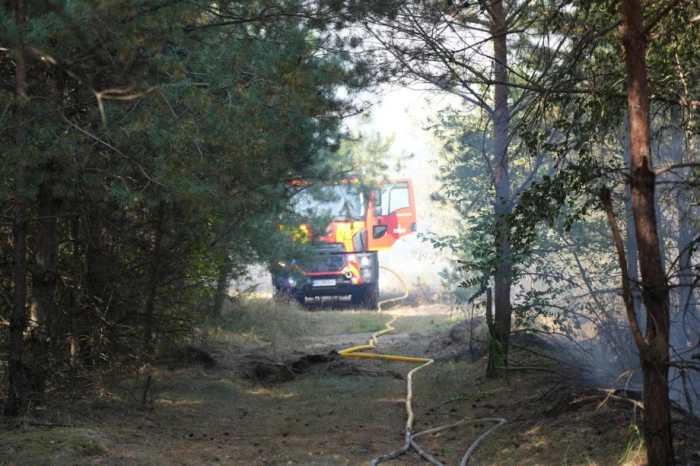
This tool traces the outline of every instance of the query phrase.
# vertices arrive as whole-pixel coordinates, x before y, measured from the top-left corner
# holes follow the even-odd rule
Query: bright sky
[[[413,180],[418,213],[418,233],[427,233],[432,230],[439,230],[443,232],[450,223],[450,213],[445,213],[443,206],[434,205],[430,200],[430,195],[440,187],[435,178],[438,149],[430,133],[424,128],[439,109],[447,105],[450,100],[425,91],[394,87],[389,89],[375,99],[375,104],[370,111],[369,121],[362,122],[360,118],[349,121],[350,128],[361,131],[367,135],[378,131],[384,138],[394,134],[395,138],[391,151],[393,155],[412,154],[416,156],[407,162],[399,173],[391,174],[397,177],[407,177]],[[410,235],[397,242],[390,250],[380,252],[380,264],[399,270],[409,285],[414,284],[420,279],[420,283],[439,284],[438,271],[449,264],[444,255],[438,251],[433,250],[430,244],[422,240],[416,235]],[[386,281],[396,281],[390,278]]]

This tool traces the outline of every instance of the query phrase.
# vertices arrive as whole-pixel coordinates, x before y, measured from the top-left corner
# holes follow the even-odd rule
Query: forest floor
[[[0,425],[0,465],[57,464],[210,465],[367,465],[372,458],[402,447],[405,420],[405,374],[416,365],[371,360],[343,359],[335,356],[304,358],[362,344],[393,315],[399,315],[395,333],[379,338],[381,353],[415,356],[437,355],[443,360],[415,375],[415,431],[465,420],[499,416],[508,420],[480,445],[470,465],[644,465],[644,452],[639,430],[640,412],[637,402],[580,382],[570,366],[549,359],[558,351],[531,339],[520,351],[514,350],[511,364],[539,369],[508,371],[507,379],[485,379],[484,359],[466,346],[453,347],[448,330],[465,317],[452,314],[442,305],[404,306],[380,314],[346,309],[343,304],[329,309],[318,305],[308,309],[258,299],[232,311],[223,324],[203,331],[190,348],[177,348],[156,367],[144,369],[137,377],[91,383],[91,397],[65,399],[46,408],[46,415]],[[422,438],[419,445],[448,465],[456,465],[473,440],[490,427],[490,423],[469,425]],[[700,429],[680,423],[675,438],[680,464],[700,464]],[[428,464],[412,452],[386,464],[403,465]]]

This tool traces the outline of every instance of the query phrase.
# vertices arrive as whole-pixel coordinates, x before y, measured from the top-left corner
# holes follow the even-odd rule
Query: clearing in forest
[[[331,351],[365,343],[373,331],[380,330],[391,315],[399,315],[395,334],[381,337],[378,345],[383,353],[438,357],[439,362],[416,375],[414,389],[415,430],[422,430],[466,419],[505,417],[509,422],[481,444],[470,465],[547,465],[551,464],[640,465],[645,461],[638,423],[642,413],[636,401],[579,384],[569,368],[547,358],[551,348],[529,339],[527,350],[513,352],[512,365],[539,367],[538,371],[509,371],[507,379],[486,379],[480,345],[447,331],[462,319],[439,305],[396,308],[383,314],[345,309],[300,310],[292,305],[256,300],[231,311],[222,324],[199,335],[196,347],[180,347],[153,369],[147,392],[144,375],[125,381],[93,381],[81,399],[65,398],[59,406],[51,406],[45,420],[22,420],[4,425],[0,443],[0,464],[13,465],[45,464],[316,465],[366,465],[373,458],[403,446],[405,375],[415,365],[382,361],[341,359]],[[476,424],[422,438],[420,445],[447,465],[456,465],[468,447],[489,425]],[[675,439],[685,464],[700,464],[699,431],[687,430]],[[386,464],[428,464],[412,453]]]

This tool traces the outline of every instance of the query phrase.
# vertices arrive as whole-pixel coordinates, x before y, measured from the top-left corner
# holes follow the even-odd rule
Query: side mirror
[[[382,207],[382,192],[379,190],[375,190],[372,195],[374,203],[374,208],[373,215],[376,217],[380,217],[382,212],[381,205]]]
[[[381,207],[382,203],[382,192],[379,190],[377,190],[373,192],[374,205],[378,207]]]

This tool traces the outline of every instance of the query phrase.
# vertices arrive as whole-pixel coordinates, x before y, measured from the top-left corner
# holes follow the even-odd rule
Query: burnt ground
[[[125,380],[109,380],[93,384],[91,396],[74,399],[64,398],[47,407],[45,414],[0,426],[0,464],[75,464],[192,465],[215,464],[242,465],[360,465],[403,445],[405,375],[413,366],[406,363],[344,359],[332,351],[365,343],[372,331],[389,317],[337,310],[314,310],[302,326],[314,325],[314,334],[296,335],[284,346],[278,333],[273,343],[257,335],[245,344],[227,334],[225,329],[212,333],[197,347],[181,348],[152,370],[147,392],[144,375]],[[396,309],[390,312],[401,314],[396,335],[380,338],[381,352],[417,356],[436,355],[441,361],[415,376],[416,430],[422,430],[466,419],[505,417],[509,422],[486,440],[469,464],[484,465],[644,465],[644,452],[638,425],[643,413],[635,399],[579,383],[574,370],[533,353],[553,354],[557,351],[532,341],[522,343],[538,351],[516,351],[512,362],[533,369],[508,371],[507,379],[485,379],[485,365],[478,348],[448,329],[457,321],[439,306]],[[422,438],[420,444],[448,465],[455,465],[469,445],[489,425],[476,424]],[[679,412],[675,416],[686,423],[676,425],[675,439],[680,464],[700,464],[700,430]],[[401,465],[428,464],[412,453],[388,464]],[[287,320],[280,328],[293,328]]]

